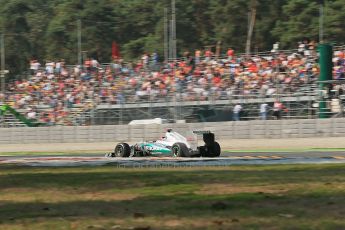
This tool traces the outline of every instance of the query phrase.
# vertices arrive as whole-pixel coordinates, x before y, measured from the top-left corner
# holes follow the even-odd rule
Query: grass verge
[[[344,152],[345,150],[345,148],[296,148],[298,149],[293,148],[283,149],[285,148],[280,148],[278,149],[263,149],[245,150],[227,150],[223,151],[226,152],[230,153],[232,152],[249,153],[265,153],[284,152],[296,153],[303,152]]]
[[[104,155],[107,151],[102,150],[68,150],[64,151],[27,151],[7,152],[0,152],[0,157],[3,156],[42,156],[53,155],[60,156],[77,155],[81,154],[79,155],[91,154],[89,155],[95,154],[99,154]],[[108,151],[108,152],[112,152],[110,151]]]
[[[140,169],[121,169],[109,167],[32,168],[26,167],[0,166],[0,229],[163,229],[345,229],[345,165],[331,165],[291,165],[269,166],[236,166],[216,168]]]

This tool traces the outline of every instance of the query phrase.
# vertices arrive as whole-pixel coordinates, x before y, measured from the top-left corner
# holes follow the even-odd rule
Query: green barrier
[[[329,83],[326,82],[332,80],[332,75],[333,65],[332,61],[333,53],[332,46],[328,44],[320,44],[318,48],[320,55],[319,61],[320,67],[320,71],[319,84],[320,94],[322,91],[326,91],[329,87]],[[325,99],[323,95],[320,95],[319,110],[319,118],[325,118],[329,117],[329,109],[327,108],[326,101],[326,97]]]
[[[18,112],[10,106],[8,105],[4,105],[0,106],[0,115],[2,116],[7,112],[11,113],[12,114],[19,120],[29,127],[33,127],[46,126],[46,124],[38,122],[37,120],[33,119],[28,119],[20,113]]]
[[[6,108],[5,106],[0,106],[0,115],[3,116],[1,115],[5,114]]]

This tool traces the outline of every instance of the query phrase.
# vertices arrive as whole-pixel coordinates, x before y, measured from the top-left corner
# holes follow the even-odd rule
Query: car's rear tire
[[[221,153],[221,148],[218,142],[214,142],[212,145],[208,146],[207,147],[207,157],[219,157]]]
[[[188,147],[187,148],[186,144],[182,143],[175,143],[174,145],[173,143],[172,149],[172,153],[174,157],[187,157],[189,152]]]
[[[206,145],[206,146],[210,146],[214,144],[215,142],[215,137],[214,133],[207,133],[203,134],[203,139]]]
[[[118,144],[117,144],[114,150],[114,156],[117,157],[129,157],[131,152],[130,146],[126,143],[120,143]]]

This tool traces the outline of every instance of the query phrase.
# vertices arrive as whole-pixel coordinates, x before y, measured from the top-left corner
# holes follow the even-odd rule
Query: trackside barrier
[[[194,137],[192,133],[193,130],[210,130],[216,134],[217,140],[228,139],[251,139],[294,138],[317,137],[345,137],[345,118],[333,118],[330,119],[267,120],[263,121],[259,120],[231,122],[192,123],[180,124],[148,125],[116,125],[94,126],[73,126],[35,127],[0,128],[0,144],[39,143],[78,143],[101,142],[114,142],[127,141],[129,142],[158,139],[162,136],[167,128],[171,128],[190,138]]]

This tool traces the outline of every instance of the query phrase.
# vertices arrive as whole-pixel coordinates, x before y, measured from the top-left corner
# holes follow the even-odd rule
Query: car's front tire
[[[129,157],[131,152],[130,146],[126,143],[121,143],[117,144],[114,150],[114,157]]]

